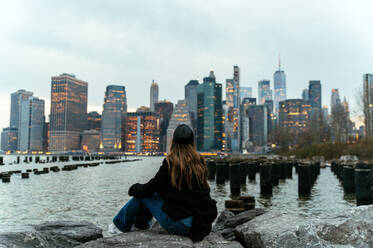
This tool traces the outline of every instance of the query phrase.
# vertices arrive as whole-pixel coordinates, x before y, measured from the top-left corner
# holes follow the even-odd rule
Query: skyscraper
[[[248,112],[249,106],[254,105],[256,105],[256,98],[243,98],[240,111],[241,111],[240,117],[241,125],[241,145],[240,143],[241,150],[248,148],[250,139],[249,132],[249,121]]]
[[[251,98],[252,96],[252,87],[244,87],[240,86],[240,89],[239,94],[241,102],[243,102],[243,99],[246,98]]]
[[[100,132],[101,128],[102,117],[99,113],[95,111],[92,111],[88,113],[87,117],[88,123],[87,130],[91,130],[93,129],[99,132]]]
[[[331,103],[330,105],[331,109],[338,104],[341,103],[340,97],[339,94],[339,90],[334,88],[331,91]]]
[[[142,153],[151,153],[159,151],[159,117],[156,113],[148,111],[143,111],[139,108],[136,112],[132,112],[127,114],[126,128],[125,137],[125,152]]]
[[[104,102],[103,109],[101,129],[101,141],[100,148],[107,150],[122,150],[124,141],[125,121],[125,115],[127,112],[127,102],[125,86],[115,85],[109,85],[106,89]]]
[[[239,93],[239,86],[238,82],[233,79],[226,79],[226,95],[227,115],[225,118],[226,151],[238,152],[240,147],[240,132],[239,134],[240,129],[239,108],[240,104]]]
[[[237,82],[238,84],[239,86],[240,84],[240,70],[239,66],[235,65],[234,64],[233,73],[233,80]]]
[[[317,108],[321,112],[322,101],[321,94],[321,84],[319,80],[310,80],[309,83],[309,98],[310,104],[312,108]]]
[[[174,104],[171,102],[164,100],[165,101],[160,101],[155,104],[155,113],[158,114],[160,122],[160,126],[159,145],[159,151],[162,152],[166,152],[167,150],[167,131],[169,124],[174,108]]]
[[[286,76],[285,72],[281,69],[280,59],[279,62],[279,68],[274,74],[274,114],[278,115],[279,106],[279,102],[285,100],[286,100]]]
[[[198,80],[190,80],[188,84],[185,87],[185,99],[186,103],[189,113],[193,129],[196,135],[197,127],[197,111],[198,113],[197,99],[198,87],[199,83]]]
[[[14,127],[7,127],[9,128],[4,128],[1,134],[1,150],[5,152],[11,151],[9,152],[15,152],[17,149],[17,143],[18,137],[17,139],[18,133],[18,129]]]
[[[188,109],[185,100],[179,100],[177,104],[175,104],[175,107],[173,111],[172,116],[169,122],[169,125],[167,129],[167,153],[170,149],[171,144],[174,131],[177,127],[178,126],[182,124],[185,124],[192,128],[191,121],[189,117]]]
[[[197,131],[197,149],[200,151],[216,151],[222,149],[223,141],[223,120],[222,97],[222,85],[217,83],[213,70],[211,70],[209,76],[203,79],[203,83],[198,86],[198,93],[197,97],[198,101],[198,108]]]
[[[159,99],[159,88],[157,83],[153,80],[151,85],[150,92],[150,110],[154,112],[155,109],[154,108],[155,103],[157,103]]]
[[[284,101],[281,101],[279,107],[280,107],[279,111],[279,123],[280,127],[288,129],[291,134],[298,134],[305,131],[310,119],[311,109],[311,105],[307,102],[306,102],[301,99],[289,99]]]
[[[249,136],[251,143],[252,141],[253,146],[264,146],[267,144],[268,138],[268,118],[267,107],[263,105],[249,105],[248,108],[247,113],[249,121]]]
[[[363,95],[364,115],[364,120],[366,136],[369,137],[373,135],[373,74],[364,74],[363,77]]]
[[[84,81],[77,79],[75,75],[64,73],[60,75],[52,77],[51,82],[51,102],[50,125],[50,139],[49,150],[54,152],[63,151],[68,151],[80,149],[80,135],[82,131],[86,129],[87,123],[87,99],[88,83]]]
[[[258,84],[258,100],[259,98],[258,104],[260,105],[264,105],[265,101],[268,100],[272,100],[272,91],[270,88],[270,81],[268,80],[260,80]]]
[[[36,97],[31,96],[27,99],[21,100],[20,113],[19,120],[20,124],[18,132],[18,149],[21,151],[44,151],[44,146],[43,142],[44,140],[44,126],[45,122],[44,109],[44,101]]]

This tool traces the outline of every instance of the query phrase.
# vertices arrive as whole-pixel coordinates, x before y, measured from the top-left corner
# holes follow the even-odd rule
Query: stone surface
[[[38,225],[13,228],[11,232],[0,232],[0,248],[11,247],[29,248],[38,247],[46,247],[50,248],[57,247],[74,247],[88,241],[95,240],[102,237],[102,230],[91,223],[87,222],[73,222],[64,221],[60,222],[49,222]]]
[[[201,242],[194,243],[187,237],[185,237],[167,234],[161,234],[151,231],[135,231],[127,233],[123,233],[112,237],[102,238],[95,241],[91,241],[77,247],[82,248],[107,248],[112,247],[117,248],[121,247],[132,248],[145,248],[149,247],[154,248],[172,248],[176,247],[181,248],[240,248],[243,247],[237,242],[233,241],[233,242],[224,240],[224,238],[218,234],[212,233],[208,236]]]
[[[286,213],[274,211],[269,212],[257,217],[250,221],[236,227],[234,231],[237,240],[245,247],[267,247],[271,248],[276,247],[298,248],[315,247],[373,247],[373,206],[364,206],[360,207],[355,207],[341,214],[335,214],[326,218],[307,218]]]

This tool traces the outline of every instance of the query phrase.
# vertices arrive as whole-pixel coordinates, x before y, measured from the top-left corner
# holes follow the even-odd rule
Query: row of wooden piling
[[[229,179],[231,194],[234,195],[240,195],[241,185],[245,185],[248,177],[248,181],[255,181],[257,172],[260,174],[260,191],[262,195],[272,195],[272,187],[279,185],[280,180],[282,181],[292,178],[293,170],[294,166],[298,175],[298,190],[299,196],[307,196],[311,194],[311,189],[320,173],[320,162],[307,161],[287,160],[249,159],[244,160],[234,159],[211,159],[207,161],[207,165],[209,173],[208,176],[209,180],[215,180],[217,184],[223,184]]]
[[[334,160],[331,164],[331,170],[337,177],[343,186],[344,192],[347,194],[355,194],[357,206],[364,205],[368,205],[373,204],[373,164],[368,162],[361,161],[351,162],[345,162]]]
[[[42,160],[40,156],[25,156],[23,159],[23,163],[29,163],[34,161],[36,163],[42,163],[40,164],[47,163],[64,162],[68,162],[70,161],[70,156],[66,155],[62,155],[58,156],[57,155],[54,155],[50,156],[46,156],[44,160]],[[85,156],[81,155],[77,156],[78,155],[73,155],[71,158],[72,161],[85,161],[104,160],[108,160],[121,159],[121,156],[103,155],[95,155]],[[21,160],[21,156],[17,156],[16,159],[15,164],[20,164]],[[3,157],[0,157],[0,165],[3,165]]]

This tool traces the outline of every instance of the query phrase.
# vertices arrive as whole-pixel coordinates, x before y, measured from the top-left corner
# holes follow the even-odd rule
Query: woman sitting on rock
[[[186,125],[180,125],[175,129],[170,150],[155,177],[145,184],[136,183],[129,188],[129,195],[133,197],[119,212],[113,219],[115,225],[121,232],[129,232],[134,227],[140,229],[150,229],[150,220],[154,217],[165,230],[172,234],[188,236],[195,242],[201,240],[211,232],[211,225],[217,215],[216,202],[210,196],[210,191],[207,179],[208,169],[203,159],[197,152],[194,143],[194,138],[193,131]]]

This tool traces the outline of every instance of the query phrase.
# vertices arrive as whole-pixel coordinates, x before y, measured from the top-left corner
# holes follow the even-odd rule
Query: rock
[[[225,228],[224,225],[227,219],[235,216],[233,212],[226,210],[224,210],[219,216],[217,219],[215,224],[213,228],[213,231],[221,231]]]
[[[112,237],[102,238],[95,241],[91,241],[77,247],[82,248],[107,248],[112,247],[117,248],[121,247],[132,248],[145,248],[149,247],[154,248],[172,248],[176,247],[181,248],[210,248],[241,248],[242,246],[237,242],[233,241],[233,242],[224,240],[224,238],[218,234],[212,233],[208,236],[201,242],[194,243],[187,237],[173,235],[167,234],[162,234],[156,233],[152,231],[132,231],[134,232],[123,233]]]
[[[264,214],[266,212],[264,209],[260,209],[258,208],[256,209],[248,210],[246,211],[231,217],[227,218],[224,224],[225,228],[233,228],[239,225],[249,221],[260,215]]]
[[[369,206],[355,207],[341,214],[334,214],[323,219],[312,217],[307,218],[283,212],[273,211],[269,212],[257,217],[250,221],[236,227],[234,232],[236,239],[245,247],[264,247],[268,248],[281,247],[293,248],[297,247],[326,247],[330,248],[335,247],[373,247],[373,205]]]
[[[102,230],[91,223],[87,222],[73,222],[63,221],[61,222],[49,222],[38,225],[13,228],[11,232],[4,232],[0,233],[0,247],[19,247],[23,248],[44,247],[74,247],[83,243],[103,237],[102,234]]]

